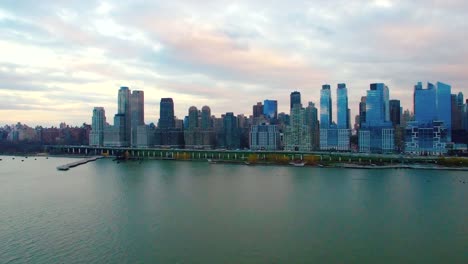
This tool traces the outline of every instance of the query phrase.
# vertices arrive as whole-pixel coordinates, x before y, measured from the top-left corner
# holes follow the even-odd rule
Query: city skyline
[[[146,114],[147,111],[144,96],[145,91],[139,90],[134,90],[129,86],[122,86],[117,88],[117,98],[113,98],[115,107],[108,107],[116,111],[110,114],[138,120],[135,124],[142,125],[154,124],[156,127],[160,127],[161,109],[167,109],[162,105],[170,103],[171,113],[162,113],[167,118],[174,117],[173,121],[165,121],[163,122],[174,122],[178,120],[184,121],[189,115],[187,114],[192,107],[198,107],[195,105],[191,105],[186,109],[181,111],[176,108],[176,99],[172,98],[159,98],[158,109],[158,116],[149,120]],[[338,119],[340,114],[347,113],[348,115],[348,111],[338,111],[339,101],[343,101],[347,103],[350,99],[346,92],[341,95],[342,99],[338,98],[343,89],[347,90],[347,83],[339,83],[334,87],[328,83],[321,86],[321,94],[318,100],[308,100],[302,96],[301,91],[293,91],[289,94],[287,105],[292,106],[293,102],[298,102],[302,107],[306,107],[310,103],[321,105],[325,101],[329,101],[324,112],[321,109],[324,105],[318,109],[318,120],[322,122],[323,118],[331,120],[329,124],[323,127],[328,128],[332,125],[339,129]],[[281,109],[278,100],[265,99],[252,104],[250,110],[240,112],[236,112],[229,109],[225,112],[216,113],[211,111],[211,105],[202,105],[209,108],[211,116],[220,117],[229,112],[239,115],[249,116],[255,118],[256,113],[263,116],[268,116],[265,112],[264,107],[264,103],[274,103],[275,109]],[[430,82],[426,82],[428,88],[423,88],[423,82],[418,82],[413,85],[413,90],[409,93],[412,98],[410,107],[406,108],[401,108],[400,110],[409,110],[413,117],[417,121],[413,96],[417,95],[417,90],[429,91],[440,85],[444,87],[450,89],[451,85],[441,82],[436,82],[437,86]],[[76,124],[69,123],[69,120],[62,120],[58,121],[60,124],[65,123],[74,127],[84,124],[93,124],[93,119],[89,112],[93,113],[98,109],[108,113],[107,107],[98,104],[89,109],[88,115],[89,118],[82,123]],[[362,99],[368,97],[368,90],[365,95],[361,96],[357,108],[356,115],[352,117],[347,115],[348,129],[356,125],[356,121],[354,117],[362,115],[360,111]],[[397,101],[400,103],[401,99],[391,97],[391,90],[385,83],[371,83],[368,87],[372,90],[376,87],[383,85],[386,90],[387,101]],[[44,124],[32,124],[18,120],[12,123],[5,123],[0,125],[13,125],[18,122],[26,125],[35,126],[44,126]],[[391,121],[390,105],[387,105],[385,112],[387,123]],[[451,89],[451,93],[457,98],[461,95],[461,99],[463,99],[463,92]],[[116,120],[107,116],[107,124],[114,125]],[[131,129],[137,129],[128,127],[128,139],[130,143],[132,135]],[[138,106],[138,108],[130,110],[130,102]],[[290,115],[292,108],[282,112],[276,112]],[[49,126],[54,127],[58,124],[53,123]],[[180,116],[175,113],[182,112]],[[431,111],[431,106],[426,110]],[[161,126],[166,128],[166,123]],[[262,107],[257,110],[256,107]],[[331,115],[327,113],[332,111]],[[336,102],[331,98],[335,98]],[[403,115],[403,111],[399,114]]]
[[[278,112],[289,112],[288,94],[296,90],[301,92],[303,106],[310,100],[319,105],[321,85],[327,83],[334,87],[339,83],[347,83],[351,121],[357,113],[361,95],[365,95],[370,83],[385,83],[390,89],[390,99],[399,99],[404,109],[412,109],[410,91],[417,81],[442,81],[451,85],[453,91],[468,93],[467,39],[462,32],[468,32],[468,25],[464,19],[468,4],[463,1],[414,1],[410,3],[386,0],[370,1],[316,1],[309,3],[302,1],[283,2],[205,1],[201,4],[184,1],[151,4],[135,1],[130,3],[85,1],[61,3],[54,1],[7,1],[0,2],[0,94],[3,98],[0,123],[9,125],[18,121],[32,125],[56,125],[63,121],[75,125],[90,123],[89,112],[96,106],[103,106],[107,113],[116,113],[115,87],[125,86],[145,92],[145,123],[158,122],[160,98],[175,98],[175,115],[182,119],[190,105],[209,105],[214,116],[229,112],[249,114],[252,104],[269,99],[278,101]],[[332,119],[337,120],[335,110]]]

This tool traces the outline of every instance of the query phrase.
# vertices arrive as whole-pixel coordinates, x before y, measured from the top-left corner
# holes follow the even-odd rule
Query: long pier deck
[[[80,165],[95,161],[101,158],[103,158],[103,156],[95,156],[93,157],[87,158],[77,161],[63,165],[57,167],[58,170],[63,171],[69,170],[71,168],[76,167]]]

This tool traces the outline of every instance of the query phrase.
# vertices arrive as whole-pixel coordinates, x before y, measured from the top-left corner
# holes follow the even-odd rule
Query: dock
[[[99,159],[103,158],[103,156],[96,156],[88,158],[87,158],[77,161],[63,165],[57,167],[58,170],[62,171],[66,171],[70,169],[71,168],[76,167],[80,165],[86,164],[86,163],[95,161]]]

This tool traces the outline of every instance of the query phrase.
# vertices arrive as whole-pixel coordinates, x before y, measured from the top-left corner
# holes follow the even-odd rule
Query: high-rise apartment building
[[[337,91],[337,125],[339,129],[349,129],[350,127],[350,111],[348,107],[348,95],[347,91],[346,84],[342,83],[343,84],[338,84]]]
[[[207,130],[212,128],[213,126],[211,116],[211,110],[209,106],[204,106],[202,107],[201,118],[201,127],[203,130]]]
[[[120,137],[125,143],[122,145],[127,146],[130,144],[131,140],[131,110],[130,93],[130,89],[127,87],[121,87],[118,93],[118,115],[123,115],[123,124],[119,124],[119,125],[124,127],[123,135]],[[121,117],[119,117],[118,120],[121,120]],[[114,125],[115,127],[115,122]]]
[[[91,129],[89,140],[90,145],[93,146],[103,146],[104,142],[104,129],[106,125],[106,121],[105,110],[103,107],[94,107],[93,112]]]
[[[141,126],[145,125],[144,120],[144,92],[142,91],[134,90],[131,94],[130,98],[131,132],[131,146],[137,146],[137,138],[138,134],[137,129],[140,125]]]
[[[359,128],[361,128],[366,121],[366,96],[362,96],[359,105]]]
[[[290,119],[290,125],[286,126],[286,129],[284,135],[284,144],[285,150],[294,151],[312,151],[311,136],[311,128],[305,124],[305,120],[306,116],[305,110],[301,104],[295,104],[291,110]]]
[[[390,121],[389,105],[389,89],[385,84],[381,83],[375,83],[370,85],[370,90],[367,91],[366,102],[366,126],[380,126],[385,124]]]
[[[320,140],[320,135],[319,137],[320,131],[318,117],[318,110],[313,102],[309,102],[307,107],[305,109],[305,119],[304,121],[306,126],[310,127],[311,131],[311,141],[312,149],[315,150],[319,149],[320,145],[319,146]]]
[[[228,149],[236,149],[240,148],[240,133],[236,116],[231,112],[227,112],[229,113],[226,113],[223,119],[224,142],[224,146]]]
[[[264,104],[263,106],[262,102],[257,102],[257,104],[255,105],[253,105],[253,116],[254,118],[258,118],[262,116],[264,111]]]
[[[294,105],[299,104],[297,105],[301,105],[301,96],[300,92],[296,91],[295,91],[290,94],[290,109],[292,109]]]
[[[362,124],[358,134],[359,140],[359,152],[385,153],[394,152],[394,130],[391,122],[390,121],[390,114],[389,91],[388,87],[382,83],[375,83],[370,85],[370,89],[367,91],[366,102],[366,122]]]
[[[401,111],[401,107],[400,100],[390,100],[390,121],[392,122],[393,126],[399,126],[401,123],[401,115],[402,115]]]
[[[280,134],[277,125],[267,125],[255,125],[251,127],[249,141],[250,149],[255,150],[278,150],[280,146]]]
[[[349,126],[350,112],[348,106],[348,98],[346,85],[342,83],[337,85],[337,112],[338,124],[335,124],[332,117],[333,113],[332,108],[331,87],[327,84],[322,86],[320,101],[321,108],[320,119],[319,145],[321,150],[336,150],[345,151],[349,150],[350,144],[350,131]]]
[[[330,85],[326,84],[322,86],[322,87],[320,95],[320,128],[323,129],[329,129],[332,124],[332,104],[331,93],[331,89]]]
[[[163,129],[175,128],[174,104],[174,103],[172,98],[161,98],[160,105],[160,116],[158,124],[158,128]]]
[[[450,143],[452,140],[452,121],[451,112],[452,114],[451,107],[451,86],[447,84],[441,82],[437,82],[437,90],[436,94],[437,100],[437,108],[438,116],[437,121],[443,121],[445,126],[447,129],[447,138]]]
[[[278,110],[278,104],[276,100],[270,100],[266,99],[268,100],[264,100],[263,110],[263,114],[270,122],[271,123],[275,124],[277,120]]]

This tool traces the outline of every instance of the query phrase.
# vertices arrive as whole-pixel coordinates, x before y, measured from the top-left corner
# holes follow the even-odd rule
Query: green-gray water
[[[15,158],[3,156],[0,162],[0,263],[335,263],[468,263],[468,174],[464,172],[446,171],[330,169],[262,166],[248,166],[194,162],[152,161],[116,163],[106,159],[80,166],[65,172],[56,171],[56,167],[72,161],[66,158]]]

